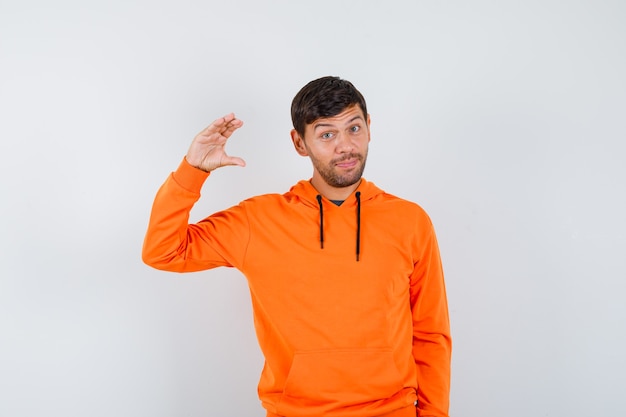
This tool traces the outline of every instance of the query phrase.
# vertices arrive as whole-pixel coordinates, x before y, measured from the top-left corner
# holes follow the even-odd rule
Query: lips
[[[336,167],[342,168],[345,169],[355,168],[362,159],[360,155],[355,153],[351,153],[353,154],[344,155],[343,159],[341,159],[337,161],[332,161]]]
[[[352,159],[345,160],[337,163],[336,166],[340,167],[341,168],[351,168],[356,166],[359,160],[355,158],[350,158]]]

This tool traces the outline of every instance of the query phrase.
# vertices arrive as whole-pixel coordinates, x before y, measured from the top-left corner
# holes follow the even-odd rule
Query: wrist
[[[184,159],[185,162],[191,167],[204,172],[205,173],[209,173],[212,171],[202,168],[201,163],[196,161],[190,160],[188,156],[185,156]]]
[[[173,178],[182,187],[190,191],[199,193],[205,181],[210,174],[210,171],[205,171],[192,165],[184,158],[175,172],[173,172]]]

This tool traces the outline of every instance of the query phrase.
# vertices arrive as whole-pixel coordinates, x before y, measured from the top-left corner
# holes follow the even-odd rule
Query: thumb
[[[225,156],[221,162],[222,167],[223,166],[238,166],[245,167],[246,165],[245,161],[242,159],[243,158],[226,156],[226,158]]]

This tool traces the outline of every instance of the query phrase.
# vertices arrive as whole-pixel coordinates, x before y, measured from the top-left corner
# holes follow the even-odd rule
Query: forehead
[[[348,107],[338,114],[334,116],[330,117],[323,117],[315,120],[311,123],[306,126],[314,129],[318,127],[338,126],[351,123],[356,120],[365,120],[361,107],[357,105],[353,105]]]

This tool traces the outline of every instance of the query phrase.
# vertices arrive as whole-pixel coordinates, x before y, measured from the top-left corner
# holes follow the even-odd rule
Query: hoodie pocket
[[[306,407],[321,407],[325,409],[332,409],[338,407],[347,407],[372,401],[385,399],[391,397],[403,388],[403,380],[397,368],[391,349],[371,349],[327,350],[296,352],[285,385],[279,408],[292,411]]]

